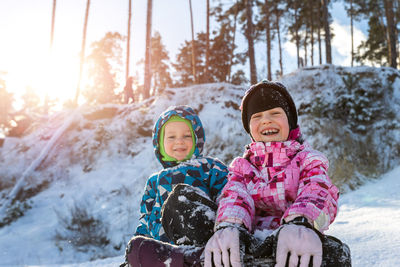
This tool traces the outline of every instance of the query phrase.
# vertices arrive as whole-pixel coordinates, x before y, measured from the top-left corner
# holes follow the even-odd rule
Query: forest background
[[[73,63],[55,57],[58,43],[67,43],[67,30],[56,23],[62,20],[63,1],[47,0],[48,22],[45,27],[49,34],[42,42],[47,54],[29,65],[22,57],[15,59],[15,66],[20,71],[17,79],[11,75],[12,71],[0,64],[0,135],[20,136],[31,122],[60,109],[80,105],[95,105],[109,103],[122,103],[143,101],[162,92],[166,88],[180,87],[203,83],[224,82],[235,84],[252,84],[263,78],[278,79],[287,71],[302,67],[333,63],[335,54],[332,50],[332,40],[343,38],[342,33],[334,26],[333,13],[347,16],[352,39],[343,41],[350,47],[350,65],[362,65],[398,67],[399,32],[398,23],[400,16],[399,1],[379,0],[301,0],[269,0],[259,1],[253,0],[183,1],[162,13],[171,24],[170,31],[163,36],[151,25],[155,19],[152,11],[165,4],[158,1],[138,1],[146,10],[142,16],[132,16],[140,5],[134,1],[120,1],[117,5],[126,6],[124,13],[118,14],[127,26],[125,32],[110,31],[103,33],[100,39],[87,44],[87,35],[96,28],[90,21],[99,11],[100,2],[86,0],[81,10],[75,10],[76,16],[69,18],[72,27],[74,20],[81,23],[77,36],[81,36],[79,60]],[[190,29],[191,39],[184,40],[176,50],[172,59],[163,39],[178,39],[179,31],[174,20]],[[124,95],[124,88],[129,77],[132,77],[133,98],[127,99]],[[131,34],[133,25],[145,25],[142,30],[146,38],[138,38]],[[359,30],[353,26],[363,22],[365,40],[355,44]],[[145,45],[143,53],[132,51],[138,41]],[[22,44],[13,44],[18,52],[24,56]],[[65,89],[60,86],[72,80],[76,83]],[[20,24],[30,25],[28,19],[20,16]],[[177,11],[182,20],[167,17]],[[27,82],[17,87],[12,83],[16,80]],[[102,12],[104,24],[111,17]],[[195,24],[205,24],[203,28],[195,31]],[[295,61],[288,60],[288,52],[294,55]],[[65,66],[69,64],[74,74],[66,71]],[[29,12],[35,14],[42,14],[38,8]],[[20,5],[21,14],[29,5]],[[64,46],[62,53],[67,54],[68,47]],[[132,53],[138,60],[132,62]],[[0,9],[7,13],[7,7]],[[9,52],[2,49],[2,55]],[[7,43],[6,37],[2,43]]]

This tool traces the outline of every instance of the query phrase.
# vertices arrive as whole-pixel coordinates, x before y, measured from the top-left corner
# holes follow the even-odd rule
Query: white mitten
[[[280,231],[278,237],[277,249],[276,256],[276,263],[275,267],[283,267],[285,266],[288,253],[290,252],[289,267],[298,267],[299,255],[300,257],[300,267],[305,267],[309,266],[311,256],[313,256],[313,267],[320,267],[322,262],[322,243],[318,235],[313,230],[301,225],[289,224],[283,226]]]
[[[241,267],[240,253],[239,230],[234,227],[226,227],[228,228],[221,229],[214,233],[207,243],[204,251],[205,255],[205,259],[204,264],[205,267],[211,267],[213,262],[216,267],[228,266],[237,267]]]

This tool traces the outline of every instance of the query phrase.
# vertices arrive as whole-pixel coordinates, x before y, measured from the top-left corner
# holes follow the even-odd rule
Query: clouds
[[[336,65],[347,66],[351,66],[351,30],[350,25],[347,25],[335,18],[331,25],[333,36],[331,40],[332,58],[333,62],[332,63]],[[297,55],[296,44],[293,42],[286,41],[283,46],[284,51],[284,55],[286,55],[285,61],[296,62]],[[357,47],[367,38],[362,29],[359,25],[355,25],[353,29],[354,37],[354,50],[356,51]],[[317,42],[314,46],[314,65],[319,65],[319,50]],[[323,38],[321,46],[322,54],[322,62],[325,63],[325,43]],[[311,53],[311,47],[309,44],[307,48],[308,61],[307,65],[311,65],[310,59]],[[300,55],[304,60],[305,55],[304,46],[300,47]],[[290,72],[295,66],[286,66]],[[297,62],[295,67],[297,68]]]
[[[342,25],[339,21],[335,20],[331,25],[333,29],[334,37],[332,40],[333,63],[337,65],[347,66],[351,65],[351,29],[350,25]],[[356,51],[357,47],[367,38],[361,29],[357,27],[353,28],[354,51]]]

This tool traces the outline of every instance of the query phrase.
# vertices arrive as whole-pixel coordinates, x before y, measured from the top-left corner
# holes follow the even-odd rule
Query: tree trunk
[[[250,67],[250,80],[251,84],[253,84],[257,83],[257,75],[255,58],[254,43],[253,25],[252,18],[252,0],[246,0],[246,16],[247,24],[246,33],[246,37],[248,41],[248,51]]]
[[[314,20],[313,13],[314,15],[314,10],[311,6],[309,10],[310,24],[310,38],[311,52],[311,66],[314,66],[314,30],[315,32],[314,25]],[[309,1],[308,3],[310,3]]]
[[[268,80],[272,80],[271,65],[271,41],[270,26],[270,22],[269,5],[268,0],[265,0],[265,6],[264,4],[265,11],[265,15],[266,19],[265,24],[266,22],[266,47],[267,65],[267,69],[268,71],[267,76]]]
[[[308,25],[306,24],[305,34],[304,41],[304,63],[306,67],[308,64],[308,53],[307,49],[308,41]]]
[[[86,41],[87,27],[88,19],[90,4],[90,0],[87,0],[86,10],[85,15],[84,25],[82,42],[81,46],[80,59],[80,67],[78,80],[78,84],[75,97],[74,104],[76,107],[78,104],[78,100],[80,92],[81,81],[82,77],[83,67],[85,59],[85,47]]]
[[[145,60],[144,81],[144,87],[143,98],[146,99],[150,97],[151,81],[151,42],[152,20],[152,0],[147,0],[147,12],[146,33],[146,43]]]
[[[230,83],[231,81],[231,72],[233,63],[234,55],[235,44],[236,30],[237,21],[238,9],[238,4],[239,4],[238,0],[236,0],[235,8],[234,21],[233,29],[232,43],[232,48],[230,52],[231,52],[230,57],[230,61],[228,75],[228,79]]]
[[[396,25],[395,29],[395,33],[397,37],[399,34],[399,32],[397,28],[398,22],[399,16],[400,18],[400,13],[399,0],[396,0],[394,3],[394,24]],[[399,40],[396,38],[397,57],[398,56],[400,55],[400,50],[399,52],[400,47],[399,44]]]
[[[50,53],[50,57],[52,57],[53,44],[54,38],[55,19],[56,4],[56,0],[53,0],[52,13],[51,29],[50,38],[50,43],[49,47]],[[44,114],[47,115],[48,113],[48,92],[45,93],[44,106]],[[51,59],[50,62],[47,64],[51,64],[53,62]],[[48,66],[51,68],[53,68],[53,66]]]
[[[126,56],[126,66],[125,81],[127,81],[129,76],[129,72],[130,56],[130,47],[131,29],[131,14],[132,16],[131,9],[131,0],[129,0],[128,20],[127,35],[127,39]]]
[[[296,46],[297,60],[298,68],[300,68],[303,64],[301,63],[300,56],[300,39],[299,34],[298,17],[298,11],[296,6],[295,15],[295,23],[296,27],[295,32],[295,38]]]
[[[277,13],[276,15],[276,19],[277,31],[278,42],[279,52],[279,58],[280,72],[280,76],[284,75],[283,74],[283,70],[282,53],[281,39],[280,32],[280,26],[279,20],[280,22],[280,15],[279,17]]]
[[[195,85],[197,82],[196,63],[196,53],[194,35],[194,31],[193,18],[192,5],[191,0],[189,0],[190,15],[191,21],[191,26],[192,44],[192,68],[193,78]]]
[[[323,15],[323,19],[325,34],[325,41],[326,63],[328,64],[332,64],[331,45],[331,40],[330,29],[329,20],[328,5],[328,1],[330,0],[320,0],[322,1]]]
[[[207,11],[206,20],[206,55],[205,74],[205,82],[210,82],[209,71],[209,63],[210,37],[210,0],[206,0],[206,7]]]
[[[55,19],[56,4],[56,0],[53,0],[52,15],[51,29],[50,46],[50,50],[52,49],[54,37],[54,33]]]
[[[397,63],[396,42],[396,38],[394,20],[393,8],[393,4],[391,0],[384,0],[385,13],[387,24],[387,38],[389,57],[389,63],[390,67],[395,68],[397,68]]]
[[[353,17],[353,0],[350,0],[350,11],[351,33],[351,67],[353,67],[354,61],[354,34]]]
[[[317,35],[318,41],[319,59],[319,63],[321,66],[322,62],[322,49],[321,32],[322,25],[321,20],[321,3],[322,2],[318,1],[318,30]]]

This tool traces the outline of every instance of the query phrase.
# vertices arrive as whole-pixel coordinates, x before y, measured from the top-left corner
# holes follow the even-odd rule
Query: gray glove
[[[228,266],[237,267],[241,267],[240,253],[239,230],[234,227],[228,227],[219,230],[211,237],[207,243],[204,251],[205,255],[204,267],[212,267],[212,262],[217,267]]]
[[[287,256],[290,251],[289,267],[298,267],[299,255],[300,257],[300,267],[305,267],[309,266],[311,256],[313,256],[313,267],[320,267],[322,262],[322,243],[319,237],[315,231],[302,225],[288,224],[282,227],[279,233],[278,238],[276,257],[276,263],[275,267],[285,267]]]

